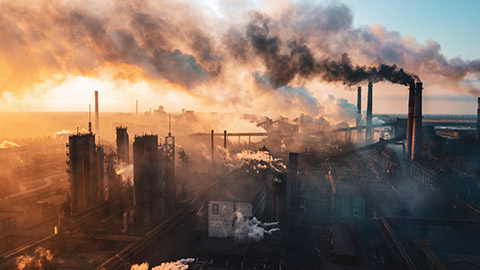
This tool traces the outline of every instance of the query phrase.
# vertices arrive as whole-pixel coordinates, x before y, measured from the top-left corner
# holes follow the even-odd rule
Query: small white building
[[[265,209],[266,199],[266,195],[265,182],[255,179],[249,178],[251,179],[239,179],[227,186],[222,194],[215,196],[209,201],[208,208],[208,237],[223,238],[233,237],[236,213],[236,212],[240,212],[244,218],[250,218],[254,217],[261,218],[262,214]]]

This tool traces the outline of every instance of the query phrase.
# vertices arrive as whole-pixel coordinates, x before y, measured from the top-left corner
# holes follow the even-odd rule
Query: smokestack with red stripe
[[[356,126],[358,127],[360,126],[361,116],[361,88],[359,85],[357,92],[357,111]]]
[[[422,146],[423,137],[422,130],[422,94],[423,86],[422,82],[417,82],[415,92],[415,105],[414,114],[413,133],[412,148],[412,152],[411,159],[418,159],[422,154],[422,150],[421,152]]]
[[[414,121],[415,101],[415,82],[413,79],[412,81],[409,88],[408,110],[407,127],[406,141],[407,139],[406,145],[407,157],[409,158],[411,157],[412,149],[413,126]]]
[[[366,143],[370,143],[372,140],[372,117],[373,111],[372,113],[373,105],[373,85],[372,81],[369,81],[368,84],[367,110],[366,121]]]
[[[480,97],[478,97],[477,104],[477,111],[476,128],[476,135],[475,137],[476,141],[480,141]]]

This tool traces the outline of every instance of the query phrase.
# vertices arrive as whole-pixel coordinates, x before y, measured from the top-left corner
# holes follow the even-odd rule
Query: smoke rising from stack
[[[281,230],[277,226],[279,222],[264,223],[260,222],[254,217],[251,219],[246,219],[240,211],[237,211],[233,214],[235,215],[234,234],[234,238],[237,243],[242,243],[250,241],[254,241],[257,242],[264,238],[265,234],[273,234],[271,233]]]
[[[133,186],[133,165],[131,164],[122,163],[115,165],[115,172],[116,174],[121,176],[122,184],[124,185]]]
[[[0,5],[4,15],[0,19],[0,32],[4,41],[0,47],[0,57],[4,63],[4,74],[13,74],[15,79],[8,76],[0,77],[0,90],[16,93],[23,92],[35,85],[49,81],[61,81],[70,76],[85,76],[96,77],[107,76],[111,79],[125,79],[135,82],[141,80],[160,86],[154,88],[189,92],[206,103],[220,103],[227,107],[233,105],[252,108],[258,107],[252,100],[269,95],[302,100],[296,104],[315,111],[310,101],[314,99],[309,90],[304,91],[304,85],[316,81],[344,84],[348,87],[370,80],[374,82],[383,81],[406,85],[418,74],[425,83],[441,85],[454,90],[480,93],[469,79],[480,77],[480,60],[449,59],[440,53],[440,45],[432,40],[422,44],[377,25],[361,28],[352,27],[353,15],[347,6],[337,3],[327,5],[307,3],[287,5],[282,11],[268,14],[246,8],[232,11],[218,11],[237,16],[225,16],[228,20],[214,14],[198,4],[180,1],[162,1],[161,5],[153,1],[113,2],[96,2],[95,7],[87,1],[55,2],[41,1],[35,6],[5,0]],[[272,89],[285,89],[266,94],[264,89],[253,83],[261,73]],[[268,99],[261,104],[264,108],[270,103]]]
[[[267,70],[271,77],[271,84],[276,88],[289,84],[295,77],[303,79],[309,79],[315,77],[320,77],[322,81],[331,82],[340,82],[349,86],[369,80],[374,82],[385,81],[406,85],[413,79],[419,78],[418,76],[409,74],[400,69],[395,65],[382,64],[377,67],[369,67],[353,65],[347,53],[343,53],[337,60],[330,57],[316,60],[312,51],[305,42],[296,39],[288,42],[286,46],[288,48],[285,54],[280,53],[281,39],[277,36],[271,34],[269,26],[270,19],[259,13],[255,13],[252,20],[248,25],[246,35],[254,52],[263,59]]]

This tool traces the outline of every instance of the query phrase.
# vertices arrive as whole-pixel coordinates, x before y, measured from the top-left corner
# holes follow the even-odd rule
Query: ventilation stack
[[[129,136],[126,127],[118,126],[120,127],[116,127],[116,137],[117,157],[118,161],[122,163],[129,164],[130,164],[129,159]]]
[[[161,176],[161,158],[158,149],[158,135],[145,135],[140,137],[135,137],[133,145],[133,168],[134,182],[135,204],[135,211],[136,227],[143,229],[151,227],[158,223],[162,215],[163,203],[162,189],[163,185],[163,180]]]
[[[373,98],[373,85],[372,81],[369,81],[368,84],[367,110],[366,121],[366,143],[371,143],[372,139],[372,118]]]
[[[98,137],[100,136],[99,123],[99,106],[98,91],[95,91],[95,132]]]
[[[214,130],[211,130],[211,164],[214,165]]]
[[[412,147],[413,127],[414,121],[415,99],[415,82],[413,79],[412,81],[409,88],[408,110],[407,128],[406,141],[407,139],[406,145],[407,157],[411,158],[412,152]]]
[[[412,148],[412,152],[411,159],[418,159],[422,154],[421,150],[422,148],[422,140],[423,142],[422,133],[422,94],[423,86],[422,82],[417,82],[415,92],[415,105],[414,116],[413,131]]]
[[[356,123],[356,127],[358,127],[360,126],[361,116],[361,88],[359,85],[357,92],[357,114]]]
[[[224,148],[227,148],[227,132],[228,131],[224,130]]]
[[[475,137],[476,141],[480,141],[480,97],[478,97],[477,106],[477,111],[476,128],[476,135]]]
[[[95,143],[95,136],[90,133],[86,134],[77,134],[69,137],[68,150],[68,160],[70,179],[71,184],[70,188],[72,211],[76,213],[91,207],[103,199],[103,184],[103,147],[96,148]]]

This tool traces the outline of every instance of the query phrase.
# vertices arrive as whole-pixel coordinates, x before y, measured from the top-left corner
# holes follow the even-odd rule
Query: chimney
[[[361,119],[361,88],[359,85],[357,92],[357,111],[356,126],[359,127]]]
[[[100,136],[99,123],[99,104],[98,95],[98,91],[95,91],[95,131],[98,137]]]
[[[227,148],[227,132],[228,131],[224,130],[224,148]]]
[[[372,81],[369,81],[368,84],[368,91],[367,106],[366,125],[366,143],[370,143],[372,140],[372,117],[373,97],[373,85]]]
[[[476,128],[476,135],[475,137],[476,141],[480,141],[480,97],[478,97],[477,106],[477,111]]]
[[[211,130],[211,163],[214,164],[214,130]]]
[[[88,130],[89,134],[93,133],[92,132],[92,128],[91,117],[91,104],[89,104],[89,115]],[[77,132],[78,134],[78,131]]]
[[[415,80],[411,80],[413,81],[410,84],[409,90],[408,109],[407,128],[406,141],[407,139],[406,146],[406,151],[407,157],[411,157],[412,150],[412,146],[413,126],[414,120],[415,98]]]
[[[413,130],[412,149],[411,160],[416,159],[421,156],[422,152],[421,153],[422,143],[422,92],[423,88],[422,86],[422,82],[417,82],[415,92],[415,102],[414,117]]]

